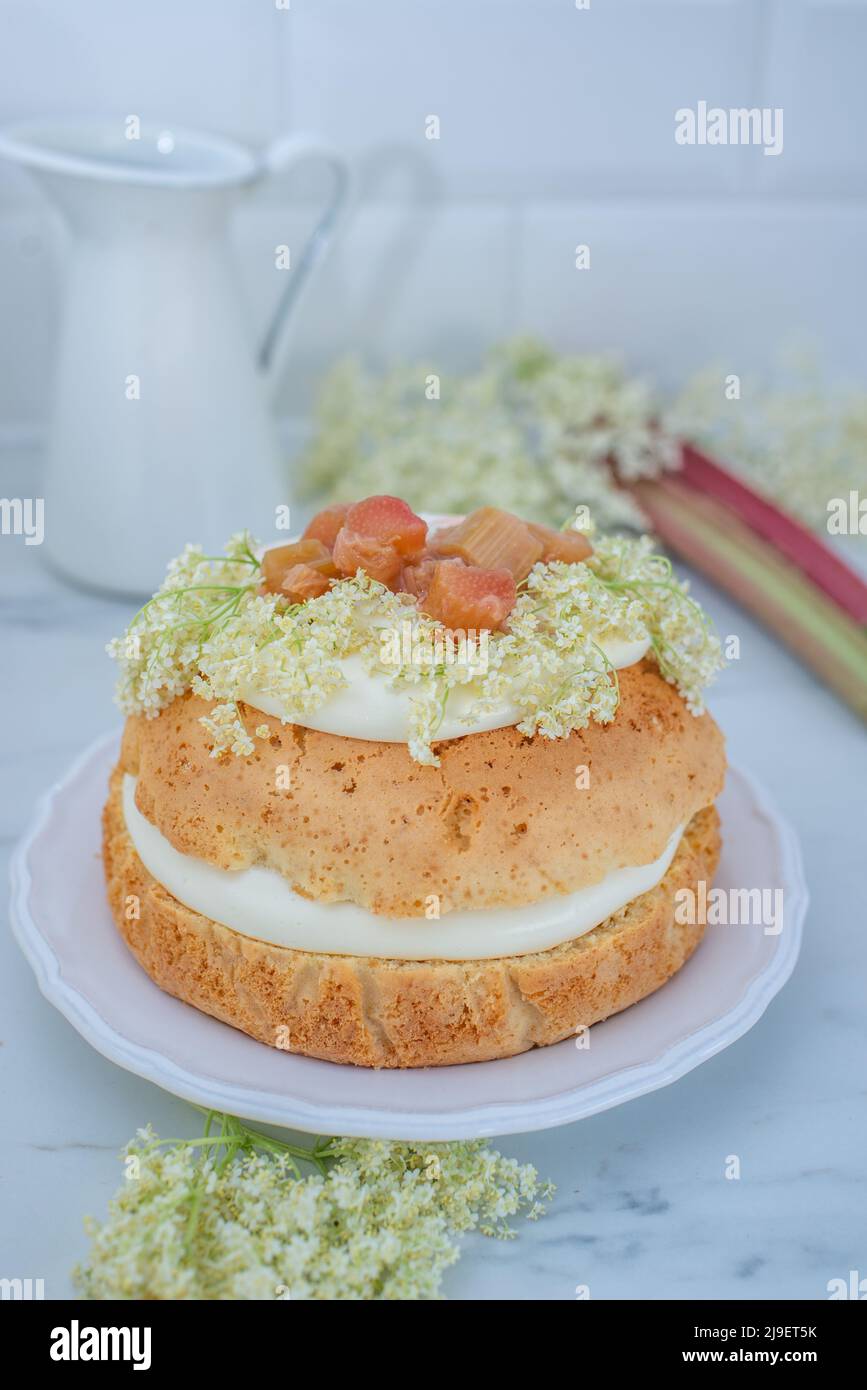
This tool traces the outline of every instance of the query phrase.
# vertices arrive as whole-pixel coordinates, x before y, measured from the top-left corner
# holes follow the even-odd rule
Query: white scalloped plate
[[[710,926],[697,953],[671,981],[649,998],[591,1029],[589,1048],[577,1048],[572,1040],[507,1060],[443,1068],[377,1072],[318,1061],[269,1048],[160,991],[136,963],[118,936],[106,904],[100,857],[100,815],[109,771],[116,757],[119,736],[113,732],[88,749],[44,799],[13,860],[12,922],[18,941],[34,969],[42,992],[98,1051],[121,1066],[192,1102],[247,1118],[314,1133],[409,1139],[442,1140],[532,1131],[576,1121],[672,1082],[746,1033],[790,976],[798,955],[807,896],[797,838],[749,776],[732,769],[720,805],[725,839],[718,886],[782,888],[785,907],[783,931],[771,936],[760,926]]]

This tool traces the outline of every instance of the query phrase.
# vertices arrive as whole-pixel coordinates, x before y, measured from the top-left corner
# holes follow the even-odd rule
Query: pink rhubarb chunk
[[[423,606],[424,611],[448,628],[462,630],[501,629],[516,602],[516,587],[513,573],[507,568],[488,569],[464,565],[458,561],[445,560],[437,563]]]
[[[353,575],[359,567],[379,582],[391,584],[398,576],[404,563],[410,562],[424,551],[428,525],[401,499],[385,495],[368,498],[350,507],[335,540],[333,554],[335,564],[343,575]]]

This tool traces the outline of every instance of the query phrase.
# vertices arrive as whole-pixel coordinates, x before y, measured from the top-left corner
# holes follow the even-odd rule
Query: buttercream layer
[[[149,976],[167,992],[271,1045],[340,1063],[377,1067],[408,1067],[484,1061],[552,1043],[615,1013],[649,994],[678,970],[700,941],[704,925],[677,923],[674,912],[678,891],[712,880],[719,851],[718,816],[711,806],[694,817],[685,831],[672,864],[659,885],[580,938],[545,952],[494,960],[416,962],[297,951],[246,937],[189,909],[152,879],[135,850],[123,820],[120,772],[116,772],[104,816],[104,855],[109,896],[118,931]],[[134,920],[128,911],[131,894],[140,906]]]
[[[683,831],[679,826],[658,859],[647,865],[614,870],[596,885],[528,907],[455,911],[444,920],[435,918],[385,919],[351,903],[322,903],[299,897],[277,871],[259,866],[237,871],[219,869],[189,855],[180,854],[135,806],[135,779],[127,773],[122,784],[125,826],[142,863],[155,880],[186,906],[219,923],[256,939],[295,949],[365,957],[413,960],[464,960],[509,957],[542,951],[585,934],[634,898],[658,885],[670,865]]]
[[[348,683],[302,720],[306,728],[337,735],[370,741],[408,743],[409,723],[414,692],[413,687],[392,688],[389,674],[379,671],[368,673],[359,654],[342,658],[340,666]],[[439,740],[449,740],[517,724],[525,717],[525,711],[513,700],[504,699],[483,714],[472,713],[480,693],[473,683],[452,689],[438,734]],[[615,670],[621,670],[641,660],[649,649],[649,639],[631,640],[609,638],[598,643]],[[251,687],[241,693],[247,703],[264,714],[282,719],[288,718],[287,709],[281,701]]]

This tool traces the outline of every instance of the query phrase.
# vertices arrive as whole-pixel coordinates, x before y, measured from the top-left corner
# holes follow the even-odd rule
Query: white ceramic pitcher
[[[27,167],[62,213],[70,231],[68,262],[62,267],[66,298],[56,346],[57,362],[45,481],[45,547],[52,562],[66,575],[89,586],[127,594],[153,591],[168,560],[188,540],[199,540],[210,550],[244,525],[265,536],[273,534],[276,506],[292,502],[267,397],[285,361],[289,317],[310,271],[324,250],[346,197],[349,174],[344,159],[313,136],[291,135],[278,139],[259,158],[231,141],[185,130],[141,129],[130,139],[128,122],[94,121],[31,121],[0,131],[0,155]],[[289,269],[284,269],[286,236],[275,226],[275,313],[261,345],[255,346],[228,239],[229,217],[244,193],[299,161],[314,158],[326,160],[335,178],[333,195],[303,251],[289,244]]]

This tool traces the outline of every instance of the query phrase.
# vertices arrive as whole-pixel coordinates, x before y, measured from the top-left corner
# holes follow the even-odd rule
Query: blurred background
[[[0,123],[36,116],[107,114],[221,132],[257,148],[286,130],[310,130],[328,138],[354,162],[357,183],[354,206],[299,312],[276,406],[288,440],[305,427],[316,383],[337,355],[356,350],[374,365],[424,356],[448,368],[474,366],[486,346],[517,331],[534,330],[560,349],[613,349],[666,389],[713,360],[742,375],[774,369],[782,346],[806,338],[832,374],[863,380],[867,358],[865,335],[867,5],[861,0],[593,0],[586,10],[564,0],[217,0],[78,0],[4,0],[0,7]],[[49,401],[65,241],[58,220],[25,174],[0,160],[0,455],[38,459]],[[275,303],[274,244],[299,238],[321,193],[321,175],[311,170],[276,182],[239,212],[232,231],[254,339]],[[683,147],[674,141],[674,110],[699,102],[784,107],[784,153],[770,158],[757,147]],[[574,247],[591,246],[592,272],[575,272]],[[439,139],[426,139],[426,118],[439,117]]]

